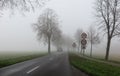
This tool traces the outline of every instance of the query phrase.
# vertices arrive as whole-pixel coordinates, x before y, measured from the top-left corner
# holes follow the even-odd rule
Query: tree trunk
[[[48,38],[48,52],[50,55],[51,51],[51,40],[50,42],[51,38]]]
[[[82,46],[81,44],[81,49],[80,53],[82,54]]]
[[[78,48],[78,53],[80,53],[80,43],[79,41]]]
[[[108,60],[109,58],[109,54],[111,42],[111,38],[109,37],[108,36],[107,45],[106,51],[105,60]]]
[[[91,43],[91,48],[90,53],[90,57],[92,57],[92,41]]]

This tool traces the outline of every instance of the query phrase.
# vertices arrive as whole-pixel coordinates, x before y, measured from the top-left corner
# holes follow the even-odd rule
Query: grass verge
[[[27,55],[15,57],[8,58],[4,59],[0,59],[0,68],[14,64],[28,60],[29,60],[43,56],[47,54],[48,53],[44,53],[40,54],[37,54]]]
[[[120,76],[120,67],[118,67],[110,65],[107,64],[94,61],[83,58],[80,57],[74,54],[69,54],[69,56],[70,64],[79,69],[85,72],[91,76]]]

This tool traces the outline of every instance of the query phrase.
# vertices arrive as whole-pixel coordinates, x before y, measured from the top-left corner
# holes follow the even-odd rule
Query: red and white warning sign
[[[82,45],[86,45],[87,44],[87,40],[83,39],[82,38],[81,43]]]
[[[81,36],[83,39],[87,38],[87,35],[84,31],[81,35]]]
[[[82,40],[81,41],[81,45],[82,43],[81,47],[82,49],[86,49],[87,39],[86,41],[87,35],[84,31],[81,35]]]

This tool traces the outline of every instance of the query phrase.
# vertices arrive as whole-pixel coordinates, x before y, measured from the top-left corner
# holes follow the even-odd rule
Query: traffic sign
[[[87,44],[87,40],[83,39],[82,38],[81,43],[82,45],[86,45]]]
[[[85,48],[86,50],[87,39],[86,41],[87,35],[84,31],[81,35],[82,40],[81,41],[81,45],[82,43],[81,47],[83,50],[83,55],[84,53]]]
[[[86,37],[87,39],[87,35],[84,31],[81,35],[81,37],[85,39]]]

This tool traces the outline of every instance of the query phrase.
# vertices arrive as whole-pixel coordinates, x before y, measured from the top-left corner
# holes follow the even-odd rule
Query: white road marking
[[[41,66],[37,66],[27,72],[27,74],[28,74],[39,68]]]

